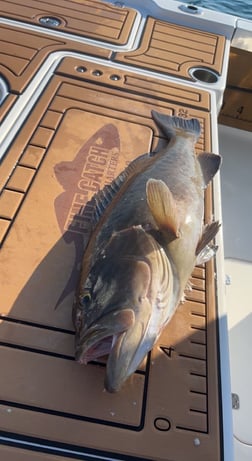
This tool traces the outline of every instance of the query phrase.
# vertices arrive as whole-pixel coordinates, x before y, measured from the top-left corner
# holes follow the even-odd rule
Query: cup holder
[[[208,68],[204,68],[200,67],[202,68],[193,68],[189,70],[189,73],[194,80],[197,81],[204,83],[212,84],[216,83],[219,79],[219,78],[218,74],[214,71]]]
[[[0,74],[0,105],[1,105],[8,94],[8,89],[7,85],[5,81],[1,76]]]

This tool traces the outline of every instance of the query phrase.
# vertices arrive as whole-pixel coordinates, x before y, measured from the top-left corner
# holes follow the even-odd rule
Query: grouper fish
[[[161,332],[172,316],[182,299],[194,266],[208,260],[214,253],[215,248],[211,249],[211,242],[218,230],[220,224],[215,221],[204,226],[204,190],[219,169],[221,156],[210,153],[195,154],[195,144],[200,134],[200,122],[196,119],[183,119],[152,111],[152,117],[167,141],[167,145],[158,151],[142,155],[131,162],[127,167],[111,184],[106,186],[92,198],[91,203],[94,209],[93,218],[90,224],[90,236],[84,252],[80,281],[76,293],[73,309],[73,320],[76,332],[75,352],[77,362],[85,364],[104,355],[108,355],[106,366],[105,387],[110,392],[118,391],[130,375],[134,373],[157,340]]]

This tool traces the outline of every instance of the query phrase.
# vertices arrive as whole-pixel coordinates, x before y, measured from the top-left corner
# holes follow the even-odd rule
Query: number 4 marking
[[[160,346],[160,348],[170,359],[172,356],[172,354],[175,350],[176,349],[172,346],[168,347]]]

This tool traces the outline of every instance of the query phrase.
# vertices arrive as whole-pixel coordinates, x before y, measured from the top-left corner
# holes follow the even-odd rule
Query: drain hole
[[[194,79],[195,80],[206,83],[208,83],[212,84],[217,82],[219,78],[217,74],[213,71],[209,69],[205,68],[192,68],[194,69],[190,69],[189,73]]]
[[[87,68],[83,66],[78,66],[76,69],[76,71],[80,73],[84,73],[87,72]]]
[[[103,72],[101,70],[97,69],[96,69],[91,73],[95,76],[99,76],[98,77],[103,75]]]
[[[41,17],[39,18],[39,22],[43,25],[50,27],[58,28],[61,24],[62,26],[63,21],[57,17],[45,16],[46,17]]]
[[[112,74],[110,77],[111,80],[116,81],[118,81],[122,78],[120,76],[116,74]]]
[[[184,12],[191,14],[200,14],[202,13],[201,9],[194,5],[190,4],[185,4],[187,5],[180,5],[179,8],[181,10]]]

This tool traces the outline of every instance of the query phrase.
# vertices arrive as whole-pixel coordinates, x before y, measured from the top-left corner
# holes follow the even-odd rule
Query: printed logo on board
[[[118,130],[113,124],[107,124],[95,133],[83,146],[72,161],[64,161],[56,164],[54,169],[56,177],[59,182],[64,188],[64,192],[57,197],[55,201],[55,210],[59,226],[62,232],[77,233],[84,235],[87,231],[91,212],[88,208],[84,210],[86,204],[99,189],[105,184],[109,184],[114,179],[119,158],[120,142]]]

